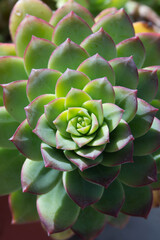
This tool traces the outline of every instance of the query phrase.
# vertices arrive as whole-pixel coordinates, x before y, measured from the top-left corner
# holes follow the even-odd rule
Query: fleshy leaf
[[[86,135],[82,136],[78,137],[80,136],[71,135],[71,136],[74,141],[80,148],[86,145],[90,145],[88,144],[94,139],[96,134],[91,134],[93,135]]]
[[[46,144],[42,143],[41,146],[41,150],[44,162],[46,167],[52,168],[61,171],[72,171],[77,167],[74,165],[69,161],[68,160],[63,153],[63,151],[59,150],[55,149],[57,148],[52,148],[52,147]]]
[[[35,194],[44,194],[51,190],[57,183],[61,175],[60,172],[54,169],[48,168],[45,167],[43,161],[38,162],[30,160],[31,159],[26,159],[26,160],[22,168],[21,177],[21,181],[23,192],[27,192]]]
[[[53,15],[51,19],[50,20],[50,24],[54,26],[55,27],[59,21],[69,13],[72,11],[74,11],[74,13],[75,13],[80,17],[86,21],[90,27],[94,24],[94,20],[90,12],[85,8],[81,5],[76,2],[72,1],[68,1],[67,4],[63,5],[63,7],[58,9]]]
[[[70,150],[75,150],[79,148],[77,144],[70,138],[68,138],[64,136],[57,130],[56,135],[56,143],[57,149]]]
[[[36,16],[27,15],[19,25],[17,29],[15,37],[16,51],[18,56],[23,57],[27,46],[29,43],[33,35],[39,38],[43,38],[49,40],[51,40],[52,39],[53,27],[45,21],[40,18],[34,17]],[[31,25],[32,27],[32,28],[30,27]]]
[[[87,37],[81,44],[81,45],[89,54],[91,56],[95,55],[97,53],[101,56],[108,61],[116,57],[116,48],[115,44],[110,36],[101,28],[99,31]]]
[[[154,118],[158,109],[155,108],[146,102],[141,99],[138,98],[138,106],[136,114],[134,118],[129,124],[132,133],[135,138],[139,137],[145,134],[150,128],[152,124]]]
[[[118,216],[116,218],[112,216],[107,216],[106,222],[112,226],[118,228],[118,229],[122,229],[126,226],[129,221],[129,216],[126,215],[120,212],[119,212]]]
[[[57,233],[52,234],[49,236],[55,240],[66,240],[72,237],[73,235],[74,237],[74,233],[69,227],[67,230]]]
[[[17,148],[23,155],[32,160],[42,160],[41,152],[40,151],[40,147],[41,141],[32,131],[32,130],[29,125],[27,121],[28,120],[24,120],[21,124],[17,129],[13,136],[10,139],[15,145]]]
[[[39,212],[40,219],[43,224],[47,230],[49,234],[63,231],[72,226],[77,219],[80,209],[69,197],[66,192],[63,186],[61,181],[60,181],[53,190],[52,190],[46,194],[43,195],[38,197],[37,202],[38,214]]]
[[[66,68],[68,68],[76,70],[80,63],[89,57],[88,53],[82,48],[78,45],[73,42],[69,39],[67,39],[67,40],[55,49],[51,56],[49,61],[48,66],[50,69],[54,69],[59,71],[63,73],[64,72],[68,69]]]
[[[83,171],[88,168],[98,165],[103,159],[103,158],[102,154],[93,161],[94,160],[87,159],[78,155],[73,151],[66,150],[65,152],[64,150],[64,153],[68,160],[75,164],[81,171]]]
[[[29,77],[27,85],[27,95],[30,102],[34,100],[37,97],[44,94],[54,94],[55,92],[55,87],[58,79],[61,75],[61,73],[57,71],[48,69],[33,69]],[[37,86],[38,84],[38,88]]]
[[[105,189],[103,194],[100,200],[92,206],[96,209],[96,210],[108,215],[110,215],[116,217],[117,217],[120,210],[124,202],[124,198],[125,198],[123,187],[121,183],[116,180],[106,189]]]
[[[26,117],[26,115],[24,109],[28,104],[29,103],[26,95],[26,91],[27,81],[25,80],[18,80],[20,81],[16,81],[3,85],[3,95],[4,103],[5,107],[10,115],[17,121],[21,123]]]
[[[115,73],[116,82],[116,86],[121,86],[132,89],[136,89],[137,88],[138,80],[138,73],[137,68],[133,60],[133,59],[132,55],[131,57],[126,57],[118,58],[114,59],[109,62],[111,65]]]
[[[44,105],[45,105],[54,100],[55,99],[55,95],[49,94],[44,94],[46,95],[42,95],[33,100],[30,104],[26,107],[25,108],[27,119],[28,122],[31,128],[34,129],[36,127],[38,120],[40,117],[44,112]]]
[[[144,68],[147,70],[150,70],[154,72],[154,70],[157,74],[158,78],[158,90],[156,89],[157,90],[156,99],[160,99],[160,86],[159,88],[160,84],[160,66],[152,66]]]
[[[143,69],[138,71],[139,77],[139,83],[137,88],[138,90],[137,94],[139,98],[141,98],[146,101],[149,102],[150,102],[155,98],[158,88],[158,77],[156,71],[146,70]]]
[[[8,195],[8,194],[17,190],[21,188],[20,176],[21,174],[21,169],[25,158],[16,150],[18,149],[6,149],[0,148],[0,183],[1,181],[0,188],[0,195]]]
[[[41,140],[51,146],[56,147],[56,130],[55,130],[52,128],[51,127],[46,119],[45,114],[43,114],[39,119],[35,129],[33,131]]]
[[[64,172],[63,175],[63,183],[66,190],[68,194],[75,203],[83,209],[84,208],[98,201],[101,197],[103,193],[103,187],[99,186],[95,184],[90,183],[86,181],[79,175],[78,171],[74,170],[76,171],[68,172]]]
[[[85,108],[79,107],[72,107],[74,108],[69,108],[68,111],[68,118],[67,116],[68,120],[68,121],[72,119],[73,118],[77,117],[77,116],[81,117],[85,117],[90,118],[90,116],[88,112]]]
[[[24,193],[20,190],[17,191],[12,193],[9,197],[9,201],[12,214],[12,224],[24,224],[32,222],[37,221],[39,220],[36,207],[36,196],[28,193]]]
[[[136,113],[137,109],[137,90],[134,90],[123,87],[116,86],[114,87],[115,95],[115,100],[116,98],[115,104],[117,105],[124,110],[124,112],[122,118],[123,119],[128,122],[130,122],[134,117]]]
[[[137,156],[142,156],[150,154],[156,151],[160,146],[160,120],[159,120],[155,117],[153,121],[152,125],[148,132],[144,135],[140,137],[135,139],[134,144],[134,155]]]
[[[0,43],[0,56],[16,56],[15,45],[12,43]]]
[[[109,14],[100,19],[92,28],[93,32],[94,32],[98,31],[101,27],[110,35],[116,44],[126,39],[130,38],[134,36],[134,29],[131,21],[129,17],[124,10],[125,9],[121,9],[117,11]]]
[[[106,216],[103,214],[98,212],[94,209],[92,207],[88,207],[82,210],[81,210],[80,214],[76,222],[72,227],[72,229],[77,235],[81,236],[84,240],[93,239],[102,231],[105,225],[106,221]],[[94,222],[93,220],[94,218]]]
[[[160,190],[160,175],[158,172],[157,177],[157,181],[152,183],[150,186],[151,186],[153,190]]]
[[[88,143],[88,146],[94,146],[92,147],[99,146],[105,144],[109,142],[109,129],[106,123],[102,123],[104,124],[97,130],[97,134],[96,135],[92,141]]]
[[[14,40],[16,31],[18,26],[25,16],[28,14],[44,19],[45,21],[49,21],[52,15],[52,11],[47,5],[42,2],[38,0],[27,0],[23,1],[18,1],[15,5],[11,13],[10,18],[10,22],[9,26],[11,35],[13,40]]]
[[[111,184],[118,175],[120,171],[120,167],[119,166],[115,167],[107,167],[100,165],[99,165],[92,168],[86,170],[82,172],[80,172],[80,175],[86,180],[92,183],[93,183],[97,184],[106,188]]]
[[[0,147],[6,148],[13,149],[15,148],[14,144],[9,141],[9,138],[12,136],[19,125],[19,123],[13,119],[13,117],[9,115],[10,114],[6,111],[5,107],[0,107],[0,127],[1,131],[0,136]]]
[[[150,188],[150,187],[147,186],[135,188],[126,186],[127,185],[123,185],[123,186],[125,193],[125,201],[121,210],[124,213],[128,215],[134,216],[147,218],[148,215],[151,209],[152,203],[152,192]]]
[[[125,147],[120,150],[116,152],[103,152],[103,160],[101,164],[105,166],[114,166],[119,165],[124,163],[133,162],[133,141],[132,141],[128,143]]]
[[[66,137],[70,138],[70,134],[67,132],[66,131],[68,125],[67,116],[68,111],[66,111],[68,110],[64,111],[53,121],[55,122],[53,122],[57,130]]]
[[[28,75],[29,75],[32,69],[37,69],[46,68],[48,67],[48,63],[50,56],[55,49],[57,47],[53,43],[45,39],[39,38],[32,36],[32,38],[26,49],[24,56],[24,59],[25,67],[27,71]]]
[[[120,108],[116,105],[111,103],[104,103],[106,104],[102,104],[103,108],[104,121],[107,123],[109,130],[109,132],[112,132],[117,126],[122,118],[122,116],[124,112],[124,110]]]
[[[127,185],[135,187],[147,185],[157,180],[157,176],[156,165],[151,155],[147,155],[149,156],[134,157],[133,160],[135,162],[122,165],[119,177],[120,181]]]
[[[75,151],[78,155],[87,159],[95,160],[103,151],[104,150],[106,145],[102,145],[94,147],[89,147],[89,146],[79,149]]]
[[[145,60],[145,49],[139,37],[135,36],[135,37],[127,39],[121,42],[116,46],[117,50],[117,57],[128,57],[133,56],[133,59],[138,69],[142,67]]]
[[[115,101],[115,96],[113,88],[111,84],[105,76],[104,78],[100,78],[95,80],[93,80],[86,85],[83,90],[89,94],[93,100],[102,100],[102,103],[114,103]]]
[[[114,7],[109,7],[110,8],[106,8],[99,13],[95,18],[95,22],[97,22],[103,17],[111,13],[113,13],[117,11],[118,10]],[[108,2],[107,5],[108,6]]]
[[[151,156],[153,157],[156,162],[157,169],[157,173],[160,173],[160,150],[158,147],[158,150],[154,152]]]
[[[56,45],[60,45],[62,43],[68,38],[69,38],[74,42],[78,44],[80,44],[85,38],[91,34],[92,34],[92,31],[88,24],[81,18],[72,11],[64,17],[56,26],[54,30],[52,39],[53,41]]]
[[[127,123],[123,120],[121,120],[119,124],[115,130],[110,133],[110,141],[106,146],[105,151],[108,152],[115,152],[120,150],[124,148],[128,143],[134,139],[131,132],[129,127]]]
[[[84,73],[92,80],[100,78],[107,77],[108,81],[113,85],[115,84],[115,75],[113,70],[110,64],[103,58],[99,55],[97,54],[89,58],[80,64],[80,65],[77,70],[82,72]]]

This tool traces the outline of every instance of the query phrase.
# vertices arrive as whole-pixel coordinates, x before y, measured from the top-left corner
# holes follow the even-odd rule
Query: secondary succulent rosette
[[[52,237],[59,238],[59,233],[64,238],[76,233],[84,239],[94,239],[108,222],[116,226],[122,227],[128,220],[127,215],[147,217],[152,205],[152,189],[159,189],[159,172],[160,121],[155,116],[159,106],[158,76],[159,66],[145,67],[160,64],[159,53],[160,34],[142,34],[135,36],[132,24],[124,10],[109,9],[99,15],[94,19],[88,10],[71,1],[53,14],[50,8],[38,0],[24,0],[17,3],[13,9],[10,19],[10,28],[13,44],[0,44],[0,75],[1,79],[0,136],[0,178],[1,182],[0,191],[2,195],[11,193],[10,200],[13,216],[13,222],[28,222],[38,219],[37,210],[41,221],[49,234],[54,233]]]

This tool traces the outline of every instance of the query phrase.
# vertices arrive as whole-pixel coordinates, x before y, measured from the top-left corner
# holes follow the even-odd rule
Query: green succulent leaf
[[[88,144],[94,139],[96,134],[95,133],[91,135],[82,136],[78,137],[80,136],[71,135],[71,136],[74,141],[78,146],[79,147],[81,148],[82,147],[86,145],[90,145]]]
[[[79,214],[80,209],[70,198],[66,192],[61,181],[59,181],[57,185],[49,192],[43,195],[38,197],[37,202],[38,211],[40,218],[41,221],[49,233],[55,233],[63,231],[72,226],[77,219]]]
[[[23,193],[21,192],[23,191],[19,190],[15,192],[14,192],[10,195],[9,200],[11,208],[12,214],[12,223],[17,224],[28,223],[39,220],[36,207],[36,196],[28,193]]]
[[[70,161],[77,166],[80,170],[80,171],[84,171],[84,170],[97,165],[102,162],[103,158],[103,155],[102,154],[95,159],[93,160],[95,161],[88,159],[87,159],[78,155],[73,151],[65,150],[64,153],[68,160]]]
[[[24,120],[21,124],[17,129],[13,136],[10,139],[15,145],[17,148],[23,155],[32,160],[42,160],[41,152],[40,151],[40,147],[41,141],[32,131],[32,130],[29,125],[27,121],[28,120]]]
[[[154,72],[157,73],[158,79],[158,87],[160,84],[160,66],[151,66],[147,67],[144,69],[149,70],[153,71],[153,74]],[[157,94],[156,95],[156,99],[158,99],[159,101],[160,97],[160,90],[159,86],[157,90],[156,88]],[[153,102],[155,100],[154,98]]]
[[[151,156],[153,157],[156,163],[157,169],[157,173],[160,173],[160,149],[159,149],[153,153],[152,154]]]
[[[41,146],[41,150],[43,158],[45,165],[45,167],[53,168],[53,169],[61,171],[72,171],[77,167],[71,163],[65,156],[63,152],[64,151],[59,150],[48,145],[44,143],[42,143]]]
[[[10,115],[17,121],[21,123],[26,117],[26,115],[24,109],[29,103],[26,95],[26,91],[27,81],[25,80],[18,80],[20,81],[16,81],[3,85],[3,95],[4,103],[5,107]]]
[[[119,212],[118,216],[116,218],[112,216],[106,216],[106,222],[110,225],[119,229],[123,229],[127,224],[129,221],[129,216],[126,215],[120,212]]]
[[[158,77],[156,71],[157,70],[150,71],[152,70],[143,70],[143,69],[138,71],[139,77],[139,83],[137,88],[138,90],[137,94],[139,98],[141,98],[146,101],[149,102],[151,102],[155,97],[157,93],[158,87],[157,89],[158,83]]]
[[[84,208],[86,209],[81,210],[78,218],[76,222],[72,227],[72,230],[77,234],[83,238],[84,240],[93,239],[101,232],[105,225],[106,221],[106,216],[103,214],[97,211],[91,207]],[[94,218],[94,222],[93,220]]]
[[[158,172],[157,177],[157,178],[156,182],[154,182],[150,185],[153,190],[160,190],[160,175]]]
[[[69,38],[74,42],[78,44],[80,44],[85,38],[91,34],[92,34],[92,30],[91,29],[85,21],[74,13],[72,10],[71,12],[64,17],[56,26],[54,30],[52,39],[53,41],[56,45],[60,45],[62,43],[68,38]]]
[[[93,34],[92,34],[85,39],[81,44],[82,47],[88,52],[90,56],[92,56],[98,53],[101,56],[108,61],[116,57],[117,53],[116,52],[116,48],[115,44],[110,36],[101,28],[99,31]]]
[[[17,190],[21,188],[21,183],[20,179],[21,173],[21,169],[25,158],[16,150],[18,149],[8,149],[0,148],[0,183],[1,181],[0,188],[0,195],[8,195],[8,194]]]
[[[27,46],[29,43],[33,35],[36,37],[45,39],[50,40],[52,39],[53,30],[54,30],[52,26],[45,21],[41,19],[34,16],[28,15],[27,15],[20,24],[16,32],[15,41],[16,47],[16,51],[18,56],[23,57]],[[32,24],[32,28],[30,27]]]
[[[136,114],[134,118],[129,124],[132,133],[135,138],[140,137],[146,133],[150,128],[152,124],[154,118],[158,109],[155,108],[146,102],[141,99],[138,98],[137,100],[138,102],[138,106]]]
[[[159,148],[160,144],[160,120],[159,120],[155,117],[151,126],[151,127],[148,132],[144,135],[140,137],[135,139],[134,144],[134,155],[137,156],[142,156],[150,154],[154,152]]]
[[[133,160],[134,161],[133,163],[129,163],[122,165],[122,166],[119,177],[120,181],[129,186],[134,187],[148,185],[151,183],[156,181],[157,179],[157,174],[155,161],[151,155],[147,155],[149,156],[144,156],[134,157]]]
[[[38,162],[30,160],[31,159],[26,159],[23,165],[22,170],[21,177],[21,181],[23,192],[27,192],[39,195],[42,194],[44,194],[51,190],[57,183],[61,175],[59,171],[54,169],[48,168],[45,167],[43,161]]]
[[[95,54],[95,55],[87,59],[81,63],[77,70],[82,72],[84,73],[92,80],[96,79],[101,78],[107,77],[108,81],[113,85],[115,84],[115,75],[113,70],[110,64],[103,58],[98,54]]]
[[[83,91],[87,92],[90,95],[93,100],[102,100],[102,103],[114,103],[115,101],[115,96],[113,88],[111,84],[106,77],[102,78],[101,78],[90,81],[84,88]]]
[[[124,185],[123,186],[125,194],[125,201],[121,210],[124,213],[128,215],[134,216],[147,218],[148,215],[152,205],[152,192],[150,188],[150,187],[147,186],[135,188],[136,187],[131,187]]]
[[[79,148],[79,146],[70,138],[68,138],[60,133],[61,132],[57,130],[56,135],[56,143],[57,149],[70,150],[75,150]]]
[[[29,75],[32,69],[37,69],[46,68],[48,67],[48,63],[50,56],[55,49],[57,47],[53,43],[47,40],[33,36],[27,47],[24,55],[24,59],[25,67],[27,71],[28,75]]]
[[[57,70],[63,73],[64,72],[68,69],[67,68],[73,69],[76,70],[80,63],[89,57],[88,53],[82,48],[78,45],[73,42],[69,39],[66,40],[66,41],[56,48],[49,59],[48,68]]]
[[[104,144],[105,145],[95,146],[97,147],[92,147],[88,146],[77,150],[75,151],[78,155],[87,159],[94,160],[99,156],[101,155],[101,154],[104,150],[106,145]]]
[[[54,94],[55,92],[55,88],[57,81],[61,75],[61,73],[55,70],[45,69],[32,69],[31,73],[28,80],[27,87],[27,96],[30,102],[34,100],[37,97],[44,94]],[[38,88],[37,86],[38,84]]]
[[[138,73],[137,68],[133,60],[133,59],[132,55],[131,57],[123,57],[114,59],[109,62],[111,65],[115,73],[116,81],[116,86],[121,86],[132,89],[136,89],[138,84]]]
[[[51,127],[46,119],[45,114],[43,114],[39,119],[35,129],[33,131],[42,141],[51,146],[56,147],[56,131],[52,128]]]
[[[124,202],[125,197],[123,187],[121,183],[119,181],[115,180],[107,189],[105,189],[103,194],[100,200],[92,206],[96,209],[96,210],[108,215],[110,215],[116,217],[117,217],[120,210]]]
[[[80,175],[86,180],[92,183],[93,183],[97,184],[106,188],[113,182],[118,175],[120,171],[120,166],[114,167],[107,167],[100,165],[99,165],[92,168],[90,168],[82,172],[80,172]]]
[[[67,118],[68,111],[66,111],[68,110],[64,111],[53,121],[55,122],[53,122],[56,127],[56,129],[60,131],[60,133],[64,135],[66,137],[70,138],[70,134],[67,132],[66,131],[68,123]]]
[[[0,56],[16,56],[15,45],[12,43],[0,43]]]
[[[118,44],[116,47],[117,51],[117,57],[128,57],[133,56],[133,59],[138,69],[142,67],[145,60],[145,49],[139,37],[136,36],[128,39],[126,39]]]
[[[133,37],[135,33],[134,34],[134,29],[131,21],[124,9],[120,9],[113,13],[107,15],[100,19],[98,22],[94,24],[92,28],[93,32],[94,32],[98,31],[101,27],[110,35],[116,44],[126,39]]]
[[[46,21],[49,21],[52,15],[52,10],[45,4],[41,1],[37,0],[27,0],[23,1],[18,1],[14,7],[11,13],[10,17],[9,26],[11,35],[13,40],[14,40],[17,28],[26,15],[28,14],[41,18]]]
[[[109,129],[106,123],[102,123],[104,124],[97,130],[97,134],[96,135],[92,141],[88,143],[88,146],[94,146],[92,147],[103,145],[109,142]]]
[[[55,99],[55,95],[51,94],[45,94],[40,96],[39,96],[35,99],[26,107],[25,108],[27,119],[28,122],[31,128],[34,129],[36,127],[38,120],[40,117],[44,112],[44,105],[45,105],[54,100]]]
[[[64,172],[63,175],[63,183],[66,190],[71,199],[79,206],[83,209],[84,208],[94,203],[95,202],[99,201],[103,193],[104,188],[95,184],[89,183],[89,182],[84,180],[79,174],[77,170],[70,172]]]
[[[0,147],[6,148],[13,149],[15,148],[14,144],[9,141],[9,138],[12,136],[19,125],[19,123],[6,111],[5,107],[0,107],[0,127],[1,131],[0,138]]]
[[[60,77],[56,85],[56,90],[55,88],[56,95],[58,98],[61,97],[66,97],[66,96],[71,89],[73,88],[77,89],[81,89],[82,90],[86,84],[90,82],[90,79],[84,74],[80,72],[68,69],[67,69],[65,73]]]
[[[134,90],[119,86],[115,86],[114,88],[115,94],[115,104],[117,105],[124,110],[124,112],[122,118],[123,119],[128,122],[130,122],[134,117],[136,113],[137,109],[137,90]]]
[[[118,151],[114,152],[105,152],[104,150],[103,155],[103,160],[101,164],[105,166],[114,166],[119,165],[125,163],[131,162],[132,164],[133,160],[133,141],[132,141],[128,143],[125,147]]]

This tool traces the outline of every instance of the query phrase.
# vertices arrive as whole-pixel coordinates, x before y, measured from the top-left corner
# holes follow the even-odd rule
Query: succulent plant
[[[13,9],[10,18],[10,32],[14,43],[0,45],[0,71],[1,87],[0,128],[1,132],[0,139],[0,195],[10,194],[10,199],[13,219],[13,223],[22,223],[37,220],[39,215],[40,221],[49,234],[58,239],[68,237],[75,233],[84,239],[94,239],[107,223],[120,227],[126,224],[129,216],[147,217],[152,205],[152,189],[160,189],[160,159],[159,155],[160,139],[160,120],[155,116],[160,105],[160,91],[158,87],[158,78],[160,74],[160,64],[159,53],[160,35],[155,33],[146,33],[135,36],[134,29],[131,21],[124,10],[108,9],[101,13],[94,19],[88,10],[73,1],[69,1],[53,14],[50,8],[39,0],[19,0]]]

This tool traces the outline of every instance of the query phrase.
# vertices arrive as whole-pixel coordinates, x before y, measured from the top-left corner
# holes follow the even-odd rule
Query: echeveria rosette
[[[159,34],[142,34],[136,37],[131,21],[124,10],[109,9],[98,16],[94,20],[89,11],[71,0],[64,7],[59,9],[54,14],[45,4],[38,0],[26,0],[17,2],[12,12],[10,19],[10,30],[14,43],[0,45],[0,64],[1,88],[0,127],[1,131],[0,144],[0,159],[1,183],[0,191],[2,195],[11,193],[10,202],[13,213],[14,222],[25,222],[37,220],[36,205],[41,222],[49,234],[60,234],[69,236],[75,233],[79,235],[84,239],[94,239],[107,223],[121,227],[127,223],[128,215],[135,216],[147,217],[152,205],[152,189],[159,189],[160,167],[159,155],[160,137],[160,121],[155,116],[159,106],[159,91],[158,86],[159,66],[151,67],[153,61],[154,65],[159,64],[158,52]],[[24,12],[18,18],[17,11]],[[149,52],[152,41],[153,53]],[[21,183],[24,194],[20,191]],[[32,2],[33,8],[29,7]]]

